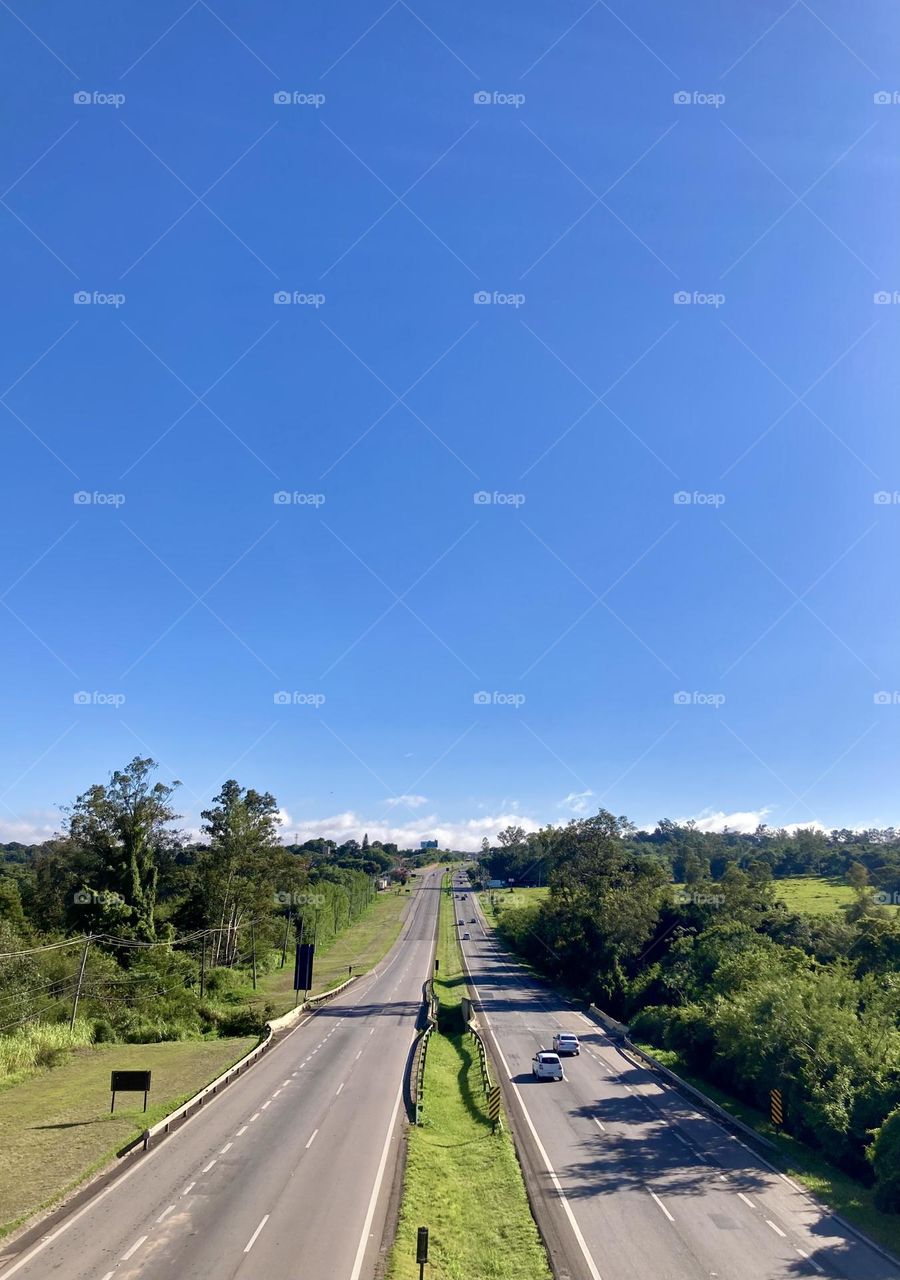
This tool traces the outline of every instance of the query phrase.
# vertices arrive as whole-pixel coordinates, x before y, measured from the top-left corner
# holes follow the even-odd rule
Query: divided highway
[[[421,1003],[422,983],[431,974],[441,874],[430,871],[419,877],[399,940],[377,968],[313,1014],[216,1099],[93,1198],[17,1256],[14,1245],[1,1246],[0,1280],[244,1280],[359,1280],[374,1274],[401,1132],[403,1077]]]
[[[573,1280],[788,1280],[807,1275],[846,1280],[898,1280],[899,1271],[886,1257],[856,1238],[796,1186],[620,1049],[595,1023],[554,992],[539,983],[500,946],[471,894],[456,905],[471,939],[461,944],[480,1008],[479,1021],[492,1041],[507,1077],[507,1101],[525,1157],[525,1172],[533,1195],[551,1220],[552,1236],[564,1254],[563,1264]],[[565,1079],[561,1082],[534,1080],[530,1060],[560,1030],[575,1032],[581,1040],[581,1056],[564,1058]]]

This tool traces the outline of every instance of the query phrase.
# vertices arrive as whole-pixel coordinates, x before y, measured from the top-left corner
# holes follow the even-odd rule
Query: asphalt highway
[[[788,1280],[809,1275],[847,1280],[898,1280],[899,1270],[888,1258],[853,1235],[798,1187],[616,1045],[597,1023],[539,981],[499,945],[472,894],[454,904],[472,938],[461,943],[479,1005],[479,1020],[489,1033],[508,1081],[503,1083],[516,1130],[534,1154],[524,1165],[534,1198],[556,1217],[568,1275],[587,1280]],[[564,1058],[564,1081],[536,1081],[531,1075],[531,1057],[540,1048],[552,1049],[552,1036],[559,1030],[574,1032],[581,1039],[581,1056]]]
[[[17,1255],[15,1245],[1,1246],[0,1280],[240,1280],[362,1280],[374,1274],[402,1130],[402,1084],[422,997],[422,984],[431,971],[441,875],[430,871],[419,877],[398,942],[376,969],[305,1020],[247,1072],[148,1154],[136,1157],[125,1173]]]

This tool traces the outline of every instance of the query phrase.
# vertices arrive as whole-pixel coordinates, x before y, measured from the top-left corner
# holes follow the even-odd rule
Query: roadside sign
[[[294,986],[295,991],[303,990],[307,991],[312,987],[313,977],[314,944],[304,943],[297,945],[295,961]]]
[[[783,1101],[782,1092],[778,1089],[770,1089],[770,1108],[771,1120],[774,1125],[779,1128],[783,1126],[784,1114]]]
[[[144,1113],[147,1109],[147,1100],[151,1082],[151,1071],[131,1070],[112,1070],[111,1075],[111,1082],[110,1087],[112,1095],[111,1106],[111,1115],[114,1111],[115,1096],[118,1091],[144,1092]]]

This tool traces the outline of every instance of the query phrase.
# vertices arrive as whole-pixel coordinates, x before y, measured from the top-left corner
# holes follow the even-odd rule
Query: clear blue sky
[[[20,5],[0,9],[6,51],[2,248],[7,335],[3,346],[3,703],[1,836],[22,839],[54,829],[56,807],[140,752],[180,779],[188,825],[225,776],[275,792],[293,831],[475,842],[517,816],[534,824],[605,806],[645,824],[663,816],[767,815],[769,823],[883,824],[898,820],[900,457],[898,178],[900,24],[888,3],[852,13],[839,3],[523,3],[502,12],[493,6],[215,4]]]

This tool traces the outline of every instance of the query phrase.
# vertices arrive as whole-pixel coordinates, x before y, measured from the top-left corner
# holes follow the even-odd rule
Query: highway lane
[[[783,1280],[803,1276],[823,1276],[841,1280],[898,1280],[900,1273],[885,1257],[848,1232],[805,1193],[617,1047],[595,1022],[537,980],[499,945],[471,894],[458,908],[472,936],[462,946],[485,1023],[502,1058],[514,1101],[528,1113],[525,1128],[543,1149],[541,1189],[569,1214],[569,1249],[573,1275],[612,1280],[710,1280]],[[581,1056],[563,1060],[566,1078],[562,1083],[532,1080],[531,1057],[538,1048],[549,1048],[557,1030],[575,1031],[583,1043]]]
[[[412,896],[398,943],[376,969],[312,1015],[216,1099],[49,1234],[49,1238],[0,1267],[0,1280],[197,1280],[296,1280],[363,1280],[372,1275],[382,1239],[389,1191],[401,1134],[403,1076],[421,1002],[422,983],[431,973],[441,874],[428,871]]]

